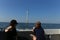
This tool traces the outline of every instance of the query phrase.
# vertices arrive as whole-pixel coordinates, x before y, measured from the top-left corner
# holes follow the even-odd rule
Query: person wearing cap
[[[41,26],[41,22],[39,21],[37,22],[36,22],[34,30],[33,29],[34,35],[33,33],[34,36],[33,37],[34,39],[32,40],[46,40],[44,31],[42,27]]]
[[[7,34],[7,40],[16,40],[17,35],[16,28],[17,23],[18,24],[16,20],[11,20],[10,24],[9,25],[5,30],[5,31]]]

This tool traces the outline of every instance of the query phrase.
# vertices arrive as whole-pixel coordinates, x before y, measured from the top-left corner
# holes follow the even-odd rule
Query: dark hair
[[[16,20],[11,20],[10,25],[13,25],[18,24]]]

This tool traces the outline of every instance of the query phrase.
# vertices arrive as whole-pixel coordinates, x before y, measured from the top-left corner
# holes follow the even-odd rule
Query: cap
[[[11,22],[9,23],[14,24],[18,24],[16,20],[11,20]]]

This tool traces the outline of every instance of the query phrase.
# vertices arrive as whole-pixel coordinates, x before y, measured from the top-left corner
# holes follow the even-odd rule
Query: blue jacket
[[[35,27],[34,32],[37,38],[36,40],[47,40],[45,38],[45,34],[43,28],[41,26],[40,28],[36,28]]]

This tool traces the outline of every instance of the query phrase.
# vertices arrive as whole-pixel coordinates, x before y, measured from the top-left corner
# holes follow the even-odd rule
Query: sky
[[[33,23],[37,21],[41,21],[43,23],[60,23],[60,0],[0,0],[0,22],[8,22],[12,20],[13,19],[15,19],[19,22],[26,22],[27,11],[29,8],[29,17],[28,18],[30,23]]]

